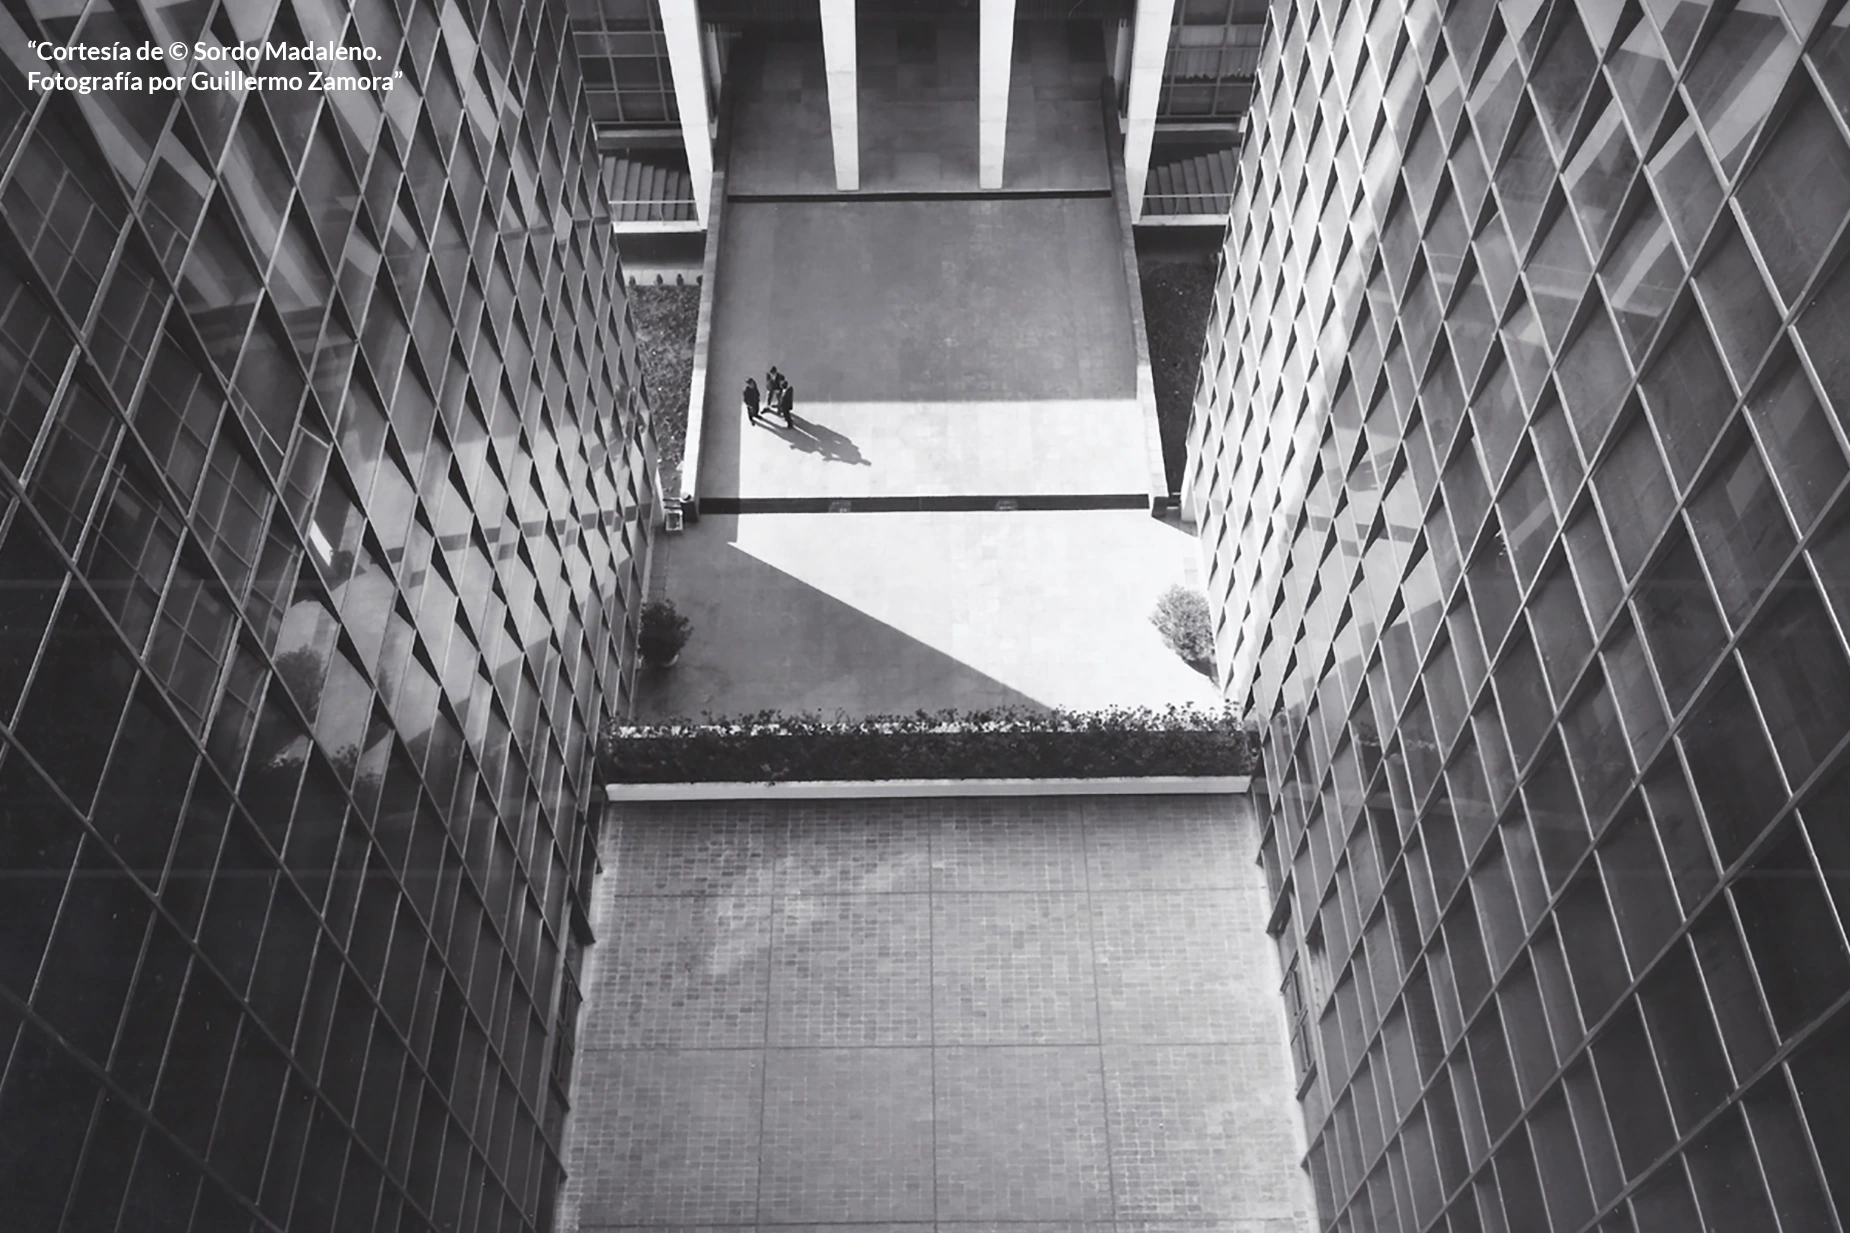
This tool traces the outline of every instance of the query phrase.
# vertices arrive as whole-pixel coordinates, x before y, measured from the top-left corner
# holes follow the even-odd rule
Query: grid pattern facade
[[[1820,0],[1281,0],[1275,5],[1191,427],[1186,499],[1199,519],[1227,691],[1267,718],[1270,820],[1263,840],[1321,1224],[1348,1233],[1639,1233],[1850,1228],[1850,827],[1850,495],[1845,486],[1850,402],[1850,8]]]
[[[628,619],[647,558],[652,447],[614,245],[590,160],[590,124],[561,6],[506,0],[9,1],[0,14],[0,967],[0,1228],[23,1231],[546,1230],[558,1180],[592,845],[594,732],[627,701]],[[390,90],[27,93],[37,38],[57,43],[330,43],[374,50]]]
[[[1267,0],[1177,0],[1158,101],[1158,119],[1183,122],[1238,119],[1244,116],[1251,99],[1267,16]]]
[[[633,127],[671,127],[679,123],[679,110],[657,0],[568,0],[569,16],[591,117],[595,123]]]

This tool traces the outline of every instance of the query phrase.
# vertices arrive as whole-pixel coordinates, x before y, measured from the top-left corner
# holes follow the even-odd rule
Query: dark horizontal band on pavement
[[[818,497],[700,497],[700,514],[900,512],[987,512],[1146,509],[1151,501],[1148,493],[1104,493],[1098,494],[961,495],[873,496],[842,498]]]
[[[1109,187],[1093,189],[898,191],[787,193],[749,193],[727,194],[726,201],[738,204],[895,202],[1057,199],[1108,199],[1113,195]]]

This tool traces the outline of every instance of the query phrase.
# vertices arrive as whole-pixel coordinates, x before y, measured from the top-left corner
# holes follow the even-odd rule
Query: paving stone
[[[1101,1029],[1105,1043],[1214,1043],[1253,1038],[1254,1026],[1244,1014],[1240,984],[1255,985],[1276,1002],[1275,980],[1244,967],[1226,926],[1236,910],[1234,891],[1189,891],[1185,892],[1111,892],[1094,895],[1091,908]],[[1276,1019],[1263,1020],[1276,1036]]]
[[[1117,1233],[1115,1224],[1108,1221],[1093,1222],[1073,1221],[940,1221],[936,1227],[939,1233]]]
[[[1097,1042],[1098,1028],[1090,923],[1084,894],[1068,892],[1044,893],[941,894],[934,897],[932,939],[933,1014],[935,1038],[939,1044],[1069,1044]]]
[[[764,897],[675,897],[616,898],[601,922],[604,940],[594,968],[591,998],[599,1012],[587,1018],[580,1040],[583,1048],[639,1047],[708,1048],[761,1045],[765,1037],[771,901]]]
[[[1293,1170],[1280,1166],[1297,1155],[1290,1124],[1281,1114],[1274,1076],[1283,1070],[1277,1047],[1212,1045],[1106,1045],[1103,1050],[1116,1207],[1120,1220],[1212,1221],[1286,1219],[1293,1217]]]
[[[1249,860],[1257,839],[1249,804],[1173,798],[680,805],[630,809],[606,831],[606,873],[593,894],[595,930],[567,1150],[572,1175],[562,1206],[565,1233],[744,1233],[1243,1233],[1306,1233],[1307,1205],[1262,887]],[[1139,849],[1174,842],[1182,857],[1162,860]],[[614,1042],[725,1048],[610,1048]],[[1188,1043],[1213,1030],[1219,1043]]]
[[[773,1046],[840,1046],[927,1044],[931,1034],[931,981],[929,964],[920,961],[930,950],[931,915],[928,897],[922,894],[826,895],[779,896],[775,909],[770,980],[769,1043]]]
[[[756,1219],[759,1187],[759,1137],[762,1054],[754,1051],[595,1050],[581,1053],[577,1069],[578,1105],[604,1115],[580,1118],[573,1131],[581,1137],[574,1154],[581,1178],[580,1226],[738,1224]]]
[[[779,894],[923,892],[929,890],[930,836],[927,808],[919,802],[882,802],[860,803],[811,802],[785,813],[777,832],[776,883]]]
[[[1296,1215],[1280,1217],[1215,1221],[1121,1221],[1116,1224],[1116,1233],[1303,1233],[1314,1226],[1314,1218],[1301,1213]]]
[[[1086,887],[1084,831],[1081,817],[1069,802],[979,798],[957,802],[934,821],[931,840],[932,884],[933,891],[1083,891]]]
[[[767,1055],[760,1217],[773,1222],[904,1221],[930,1220],[932,1213],[932,1060],[929,1048],[771,1050]]]
[[[740,713],[769,708],[863,715],[949,707],[1159,705],[1184,702],[1218,706],[1216,688],[1166,647],[1148,618],[1162,592],[1184,579],[1196,549],[1187,532],[1137,509],[713,514],[660,544],[675,600],[696,630],[676,667],[640,676],[639,713],[650,718]]]
[[[985,1047],[940,1049],[936,1055],[935,1101],[938,1216],[943,1220],[982,1219],[1016,1220],[1101,1219],[1113,1214],[1100,1053],[1093,1047]]]
[[[621,896],[679,894],[712,895],[769,894],[773,864],[768,858],[772,837],[764,807],[726,803],[699,803],[690,805],[626,804],[614,809],[602,843],[610,893]]]
[[[1089,883],[1093,891],[1239,889],[1251,887],[1257,845],[1242,849],[1236,841],[1240,832],[1224,805],[1206,805],[1180,797],[1087,797],[1085,805]]]

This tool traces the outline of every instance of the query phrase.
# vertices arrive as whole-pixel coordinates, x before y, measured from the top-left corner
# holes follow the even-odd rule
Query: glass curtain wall
[[[1850,7],[1817,1],[1288,0],[1275,5],[1197,398],[1186,483],[1209,567],[1227,690],[1267,721],[1270,822],[1264,844],[1322,1227],[1349,1231],[1684,1233],[1696,1229],[1838,1230],[1850,1219],[1850,754],[1850,453]]]
[[[613,244],[591,177],[590,121],[561,6],[517,0],[8,0],[0,16],[0,1014],[0,1229],[27,1230],[546,1230],[558,1176],[596,802],[592,749],[601,720],[628,705],[629,623],[648,550],[653,450]],[[391,89],[28,92],[36,39],[83,44],[327,44],[370,51]],[[307,72],[282,61],[251,72]],[[355,61],[311,66],[353,75]]]
[[[1158,103],[1158,120],[1189,122],[1241,119],[1251,99],[1268,9],[1266,0],[1177,0]]]

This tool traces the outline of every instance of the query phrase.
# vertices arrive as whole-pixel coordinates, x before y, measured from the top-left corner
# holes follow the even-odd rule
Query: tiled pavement
[[[667,589],[694,624],[693,638],[671,670],[642,670],[639,712],[645,716],[747,713],[766,708],[860,714],[1020,705],[1087,707],[1216,701],[1215,686],[1169,651],[1147,618],[1162,590],[1185,579],[1193,544],[1186,533],[1139,510],[805,513],[711,516],[667,545]]]
[[[565,1233],[721,1228],[884,1233],[1300,1233],[1307,1226],[1275,972],[1244,797],[628,806],[607,825],[595,923],[573,1116]]]
[[[693,622],[693,637],[675,668],[642,672],[636,714],[644,720],[773,709],[854,714],[1009,705],[1091,707],[1216,701],[1216,687],[1164,648],[1148,618],[1162,590],[1190,582],[1196,555],[1190,536],[1147,515],[1148,440],[1137,404],[1130,298],[1103,149],[1102,46],[1060,23],[1019,27],[1010,121],[1044,128],[1014,141],[1006,186],[1052,192],[1031,198],[943,197],[973,187],[976,123],[954,109],[975,103],[975,25],[862,24],[864,188],[919,190],[916,196],[858,201],[824,193],[829,154],[819,48],[797,41],[769,46],[758,84],[746,83],[737,112],[714,308],[698,489],[705,515],[656,547],[654,582]],[[798,428],[747,426],[738,403],[742,381],[777,363],[796,387]],[[1061,510],[989,508],[970,498],[1060,498]],[[856,505],[863,497],[918,500],[908,513]],[[932,163],[938,173],[897,185],[891,174]]]

